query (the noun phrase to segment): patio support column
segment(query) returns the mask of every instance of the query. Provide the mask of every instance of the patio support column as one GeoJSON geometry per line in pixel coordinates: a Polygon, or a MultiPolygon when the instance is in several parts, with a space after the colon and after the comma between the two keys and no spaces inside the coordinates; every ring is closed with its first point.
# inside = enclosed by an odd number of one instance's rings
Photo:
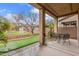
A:
{"type": "Polygon", "coordinates": [[[39,26],[40,32],[39,30],[40,34],[39,38],[40,40],[39,39],[40,42],[40,46],[46,45],[45,44],[45,11],[42,7],[39,11],[39,26]]]}
{"type": "Polygon", "coordinates": [[[54,21],[54,32],[57,33],[58,33],[58,18],[55,18],[54,21]]]}
{"type": "Polygon", "coordinates": [[[79,9],[78,11],[78,15],[77,26],[77,35],[78,45],[79,43],[79,9]]]}

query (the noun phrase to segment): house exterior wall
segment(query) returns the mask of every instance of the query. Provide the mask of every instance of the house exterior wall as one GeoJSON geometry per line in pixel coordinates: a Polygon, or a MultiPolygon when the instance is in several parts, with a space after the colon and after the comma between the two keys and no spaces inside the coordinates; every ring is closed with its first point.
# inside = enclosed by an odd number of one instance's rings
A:
{"type": "Polygon", "coordinates": [[[77,28],[75,27],[66,27],[68,28],[64,27],[59,27],[58,30],[59,28],[59,33],[65,33],[66,32],[70,34],[70,38],[75,39],[77,38],[77,28]]]}
{"type": "Polygon", "coordinates": [[[62,20],[64,21],[58,22],[58,32],[61,33],[65,33],[66,32],[70,34],[70,38],[75,39],[77,38],[77,26],[70,26],[66,27],[62,25],[64,24],[61,24],[61,22],[72,21],[77,21],[78,19],[78,15],[77,14],[69,18],[62,20]]]}

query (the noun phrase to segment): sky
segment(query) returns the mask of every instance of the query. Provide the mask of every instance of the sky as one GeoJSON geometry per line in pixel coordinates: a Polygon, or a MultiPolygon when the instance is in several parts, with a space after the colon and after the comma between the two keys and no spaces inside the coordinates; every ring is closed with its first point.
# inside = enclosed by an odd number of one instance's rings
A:
{"type": "MultiPolygon", "coordinates": [[[[0,3],[0,16],[2,16],[12,21],[12,22],[16,22],[12,16],[14,14],[20,14],[24,12],[25,11],[27,15],[29,11],[31,11],[35,13],[39,14],[39,10],[37,9],[33,6],[29,4],[25,3],[0,3]]],[[[52,18],[51,17],[50,18],[47,14],[46,17],[46,19],[52,18]]]]}
{"type": "Polygon", "coordinates": [[[13,22],[16,22],[12,16],[12,15],[17,14],[23,14],[23,12],[26,12],[27,15],[29,11],[31,11],[38,14],[39,13],[38,9],[37,9],[31,5],[26,3],[27,4],[23,3],[0,3],[0,16],[2,16],[8,19],[13,22]]]}
{"type": "Polygon", "coordinates": [[[5,15],[9,13],[14,14],[22,13],[23,11],[27,11],[27,12],[33,9],[34,7],[29,4],[21,3],[0,3],[0,16],[1,16],[5,15]]]}

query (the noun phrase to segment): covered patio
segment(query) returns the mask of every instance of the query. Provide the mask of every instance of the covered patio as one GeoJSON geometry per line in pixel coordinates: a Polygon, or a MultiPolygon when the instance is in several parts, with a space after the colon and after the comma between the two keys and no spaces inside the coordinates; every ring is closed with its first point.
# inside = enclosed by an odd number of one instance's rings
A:
{"type": "MultiPolygon", "coordinates": [[[[40,37],[39,42],[40,40],[40,46],[43,46],[45,47],[41,47],[44,48],[39,52],[40,54],[38,55],[79,55],[78,51],[79,49],[79,4],[75,3],[76,4],[72,3],[45,3],[47,4],[43,3],[37,3],[35,4],[31,4],[34,6],[39,9],[39,17],[40,15],[39,20],[39,25],[40,29],[39,27],[40,31],[40,37]],[[72,28],[74,25],[76,29],[74,32],[73,28],[70,30],[69,31],[73,32],[74,35],[71,35],[77,37],[75,39],[77,40],[75,40],[71,38],[69,39],[71,43],[71,45],[69,46],[67,46],[68,43],[65,44],[67,45],[62,45],[60,42],[60,44],[55,41],[48,41],[46,44],[45,41],[45,13],[46,13],[53,17],[54,19],[54,25],[55,23],[54,32],[56,33],[60,33],[58,25],[59,26],[59,24],[58,24],[60,20],[61,21],[65,19],[69,19],[68,18],[73,16],[76,15],[78,16],[76,18],[78,19],[76,21],[72,21],[76,19],[74,18],[72,19],[67,22],[63,22],[65,23],[66,23],[66,24],[71,26],[72,24],[72,28]],[[46,45],[47,43],[47,46],[45,46],[43,45],[46,45]],[[74,33],[75,31],[76,33],[77,34],[74,33]],[[51,49],[48,48],[49,46],[50,48],[51,49]],[[66,53],[68,54],[63,54],[66,53]],[[61,53],[62,52],[64,53],[61,53]]],[[[68,30],[67,28],[66,32],[68,30]]]]}
{"type": "MultiPolygon", "coordinates": [[[[71,19],[71,20],[69,20],[69,22],[65,22],[65,23],[69,23],[69,24],[71,23],[71,25],[75,25],[76,29],[75,31],[76,31],[76,34],[75,34],[76,35],[76,38],[75,37],[76,40],[78,45],[78,41],[79,41],[79,4],[76,3],[47,3],[45,4],[45,3],[35,3],[30,5],[32,5],[39,9],[39,15],[40,17],[39,17],[40,19],[39,19],[39,26],[40,28],[39,29],[40,29],[40,40],[39,40],[40,41],[40,44],[42,46],[45,45],[45,13],[49,14],[51,16],[54,18],[54,24],[55,24],[54,31],[55,33],[60,33],[60,31],[59,31],[59,27],[58,27],[60,24],[59,23],[61,21],[70,17],[72,17],[73,15],[77,15],[77,17],[76,18],[78,18],[75,22],[73,22],[74,19],[76,19],[74,18],[73,20],[71,19]],[[74,23],[72,24],[72,23],[74,23]]],[[[72,30],[69,30],[73,32],[72,30]]],[[[67,30],[65,32],[67,32],[67,30]]],[[[74,33],[73,33],[74,34],[74,33]]],[[[71,36],[71,35],[70,35],[71,36]]],[[[72,38],[71,38],[72,39],[72,38]]]]}
{"type": "MultiPolygon", "coordinates": [[[[25,56],[29,55],[27,56],[78,56],[79,54],[78,50],[79,52],[79,4],[75,3],[77,4],[71,3],[62,3],[64,4],[60,3],[33,3],[30,5],[32,5],[39,9],[39,35],[40,33],[39,39],[39,43],[34,44],[23,48],[21,48],[17,50],[9,52],[5,54],[2,55],[8,55],[13,56],[14,55],[19,56],[17,55],[23,56],[21,55],[25,56]],[[57,43],[59,42],[50,40],[46,41],[45,34],[45,13],[46,13],[54,18],[54,25],[55,23],[54,31],[55,33],[59,33],[59,31],[58,22],[63,20],[64,19],[68,17],[72,17],[71,16],[76,14],[78,17],[78,18],[77,22],[73,21],[73,24],[77,24],[75,26],[77,27],[76,34],[76,40],[75,40],[71,38],[69,39],[71,43],[70,46],[67,44],[69,43],[67,43],[63,45],[62,43],[57,43]]],[[[71,23],[72,20],[71,19],[70,23],[68,22],[67,21],[68,25],[71,23]]],[[[66,23],[65,21],[64,24],[66,23]]]]}

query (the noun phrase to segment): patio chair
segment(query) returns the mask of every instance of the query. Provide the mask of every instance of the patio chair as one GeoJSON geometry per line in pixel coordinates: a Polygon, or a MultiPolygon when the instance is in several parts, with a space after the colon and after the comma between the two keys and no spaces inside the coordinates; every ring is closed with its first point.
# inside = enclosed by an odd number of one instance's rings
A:
{"type": "Polygon", "coordinates": [[[55,33],[52,33],[52,36],[53,40],[56,40],[55,33]]]}
{"type": "Polygon", "coordinates": [[[59,44],[60,42],[63,38],[64,34],[60,33],[59,34],[58,38],[59,36],[58,41],[59,44]]]}
{"type": "Polygon", "coordinates": [[[59,39],[59,35],[56,33],[54,33],[53,32],[52,37],[55,41],[59,39]]]}
{"type": "Polygon", "coordinates": [[[64,34],[63,37],[63,44],[67,43],[65,42],[68,41],[69,46],[70,44],[70,39],[69,41],[70,35],[68,34],[64,34]]]}

